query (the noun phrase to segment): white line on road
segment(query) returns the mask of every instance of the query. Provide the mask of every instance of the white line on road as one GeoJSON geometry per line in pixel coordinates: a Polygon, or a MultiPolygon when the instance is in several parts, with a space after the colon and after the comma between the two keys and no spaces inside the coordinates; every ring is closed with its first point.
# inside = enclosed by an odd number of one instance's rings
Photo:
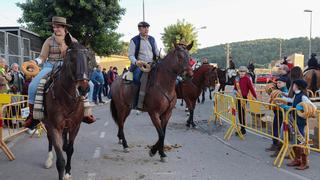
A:
{"type": "Polygon", "coordinates": [[[105,131],[104,131],[100,133],[100,138],[104,138],[106,133],[105,131]]]}
{"type": "Polygon", "coordinates": [[[106,121],[104,125],[106,127],[108,125],[108,121],[106,121]]]}
{"type": "Polygon", "coordinates": [[[95,160],[95,158],[99,158],[100,156],[101,151],[101,147],[96,147],[93,157],[95,160]]]}
{"type": "Polygon", "coordinates": [[[96,178],[96,173],[89,173],[88,176],[88,180],[95,180],[96,179],[95,176],[96,178]]]}

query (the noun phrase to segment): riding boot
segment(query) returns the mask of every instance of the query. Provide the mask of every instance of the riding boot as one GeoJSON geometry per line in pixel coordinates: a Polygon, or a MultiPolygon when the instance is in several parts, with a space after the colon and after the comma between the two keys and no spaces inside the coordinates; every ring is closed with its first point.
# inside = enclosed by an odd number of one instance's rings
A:
{"type": "Polygon", "coordinates": [[[26,120],[25,121],[24,127],[28,128],[32,130],[36,127],[34,126],[36,126],[41,122],[38,120],[34,120],[33,117],[33,112],[34,106],[33,104],[29,104],[29,114],[26,120]]]}
{"type": "Polygon", "coordinates": [[[293,161],[287,164],[287,166],[292,167],[296,166],[300,166],[302,164],[301,161],[301,155],[302,151],[301,153],[301,148],[297,147],[293,147],[293,150],[295,154],[295,157],[293,161]]]}
{"type": "Polygon", "coordinates": [[[144,72],[141,77],[140,80],[141,83],[140,88],[138,101],[137,108],[138,109],[142,110],[144,107],[144,101],[145,97],[146,89],[148,78],[148,73],[144,72]]]}
{"type": "Polygon", "coordinates": [[[295,168],[295,169],[300,170],[304,170],[309,168],[308,161],[308,156],[302,151],[304,150],[300,148],[301,150],[301,161],[300,166],[295,168]]]}

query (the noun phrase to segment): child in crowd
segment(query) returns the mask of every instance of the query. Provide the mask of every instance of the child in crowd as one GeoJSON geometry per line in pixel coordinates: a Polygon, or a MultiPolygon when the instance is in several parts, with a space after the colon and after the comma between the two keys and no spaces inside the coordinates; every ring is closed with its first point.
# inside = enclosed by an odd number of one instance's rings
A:
{"type": "MultiPolygon", "coordinates": [[[[248,70],[247,67],[243,66],[240,66],[239,69],[239,75],[240,76],[236,77],[234,89],[238,98],[239,98],[247,99],[250,91],[251,93],[251,94],[256,100],[257,96],[251,79],[247,74],[248,70]]],[[[244,126],[247,124],[246,123],[245,108],[246,102],[245,104],[243,100],[237,99],[238,116],[240,123],[241,124],[242,124],[241,128],[241,132],[244,136],[246,134],[246,130],[244,126]]]]}
{"type": "MultiPolygon", "coordinates": [[[[298,79],[292,82],[292,89],[294,92],[294,97],[292,98],[285,98],[286,101],[293,104],[292,105],[295,109],[300,102],[305,102],[310,104],[315,108],[317,107],[308,99],[306,91],[307,85],[306,81],[305,81],[301,79],[298,79]]],[[[308,161],[308,156],[304,149],[300,147],[294,147],[293,149],[295,153],[295,157],[293,161],[286,165],[291,166],[297,166],[296,169],[299,170],[304,170],[308,168],[309,168],[308,161]]],[[[305,137],[305,133],[306,119],[297,115],[296,118],[296,122],[297,130],[296,137],[298,141],[299,144],[304,144],[306,140],[305,137]]]]}
{"type": "MultiPolygon", "coordinates": [[[[277,109],[273,110],[274,114],[273,125],[273,136],[278,138],[280,137],[281,127],[283,120],[283,115],[281,110],[277,109]]],[[[286,77],[282,76],[276,80],[276,88],[281,91],[281,92],[286,94],[288,93],[288,89],[286,85],[288,80],[286,77]]],[[[272,144],[269,148],[266,149],[266,151],[274,151],[276,152],[272,155],[271,155],[272,157],[276,156],[281,148],[281,146],[280,142],[276,139],[272,139],[273,143],[272,144]]]]}

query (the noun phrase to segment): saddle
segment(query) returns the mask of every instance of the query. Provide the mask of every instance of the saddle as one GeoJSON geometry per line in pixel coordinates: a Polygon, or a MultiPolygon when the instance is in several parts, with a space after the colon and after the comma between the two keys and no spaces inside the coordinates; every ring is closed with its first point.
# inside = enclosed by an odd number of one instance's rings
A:
{"type": "Polygon", "coordinates": [[[61,66],[56,66],[58,67],[54,67],[51,72],[46,75],[41,79],[36,91],[35,101],[34,103],[33,118],[39,120],[45,119],[44,118],[45,112],[45,108],[44,104],[45,100],[45,95],[48,91],[53,85],[54,84],[53,77],[61,70],[61,66]]]}

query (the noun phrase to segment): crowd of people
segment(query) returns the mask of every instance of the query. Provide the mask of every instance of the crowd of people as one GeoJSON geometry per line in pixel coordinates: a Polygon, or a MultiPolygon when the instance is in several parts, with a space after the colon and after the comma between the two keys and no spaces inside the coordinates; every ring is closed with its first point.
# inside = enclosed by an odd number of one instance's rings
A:
{"type": "MultiPolygon", "coordinates": [[[[108,71],[100,65],[98,65],[98,67],[94,69],[90,78],[90,82],[89,101],[94,103],[97,105],[100,103],[104,104],[106,102],[102,100],[102,95],[107,98],[111,99],[110,87],[114,80],[119,76],[118,73],[118,69],[119,68],[110,66],[108,71]]],[[[125,68],[123,73],[125,72],[126,68],[125,68]]]]}
{"type": "MultiPolygon", "coordinates": [[[[28,95],[28,86],[32,78],[26,76],[20,69],[20,64],[14,63],[9,66],[4,58],[0,57],[0,92],[5,94],[9,93],[11,94],[28,95]]],[[[106,102],[102,100],[102,95],[105,97],[111,98],[110,87],[113,81],[119,76],[117,67],[110,66],[108,71],[100,65],[98,65],[91,74],[90,81],[89,101],[95,104],[104,103],[106,102]]],[[[127,70],[125,67],[123,72],[124,74],[127,70]]]]}
{"type": "MultiPolygon", "coordinates": [[[[290,107],[297,108],[299,103],[304,102],[312,105],[316,110],[316,106],[309,100],[307,92],[307,82],[303,78],[303,72],[301,68],[293,65],[287,62],[287,58],[284,58],[279,68],[278,77],[275,83],[275,89],[281,91],[281,97],[289,104],[287,105],[280,106],[285,112],[290,107]]],[[[253,84],[252,80],[248,73],[248,68],[244,66],[240,66],[239,69],[238,74],[235,80],[234,91],[235,95],[240,98],[246,99],[250,96],[254,99],[258,98],[257,97],[253,84]]],[[[305,149],[298,147],[294,147],[295,157],[293,161],[287,164],[288,166],[295,167],[299,170],[303,170],[309,168],[308,159],[308,154],[305,149]]],[[[293,116],[290,116],[291,125],[297,127],[297,132],[295,132],[294,127],[291,127],[291,137],[300,135],[301,137],[305,136],[306,119],[297,115],[296,120],[293,120],[293,116]],[[296,133],[299,135],[292,135],[296,133]]],[[[282,129],[282,123],[284,118],[279,109],[273,110],[274,114],[273,125],[273,136],[280,138],[283,136],[282,129]]],[[[246,105],[242,100],[237,100],[238,117],[239,121],[243,126],[241,128],[241,134],[246,135],[246,128],[245,130],[246,122],[245,107],[246,105]]],[[[265,149],[268,152],[274,152],[270,157],[276,157],[281,149],[282,145],[280,141],[276,139],[272,139],[272,143],[270,147],[265,149]]],[[[316,55],[314,53],[308,63],[309,68],[318,68],[319,66],[317,63],[316,55]]],[[[302,138],[297,137],[299,144],[303,144],[302,138]]]]}

